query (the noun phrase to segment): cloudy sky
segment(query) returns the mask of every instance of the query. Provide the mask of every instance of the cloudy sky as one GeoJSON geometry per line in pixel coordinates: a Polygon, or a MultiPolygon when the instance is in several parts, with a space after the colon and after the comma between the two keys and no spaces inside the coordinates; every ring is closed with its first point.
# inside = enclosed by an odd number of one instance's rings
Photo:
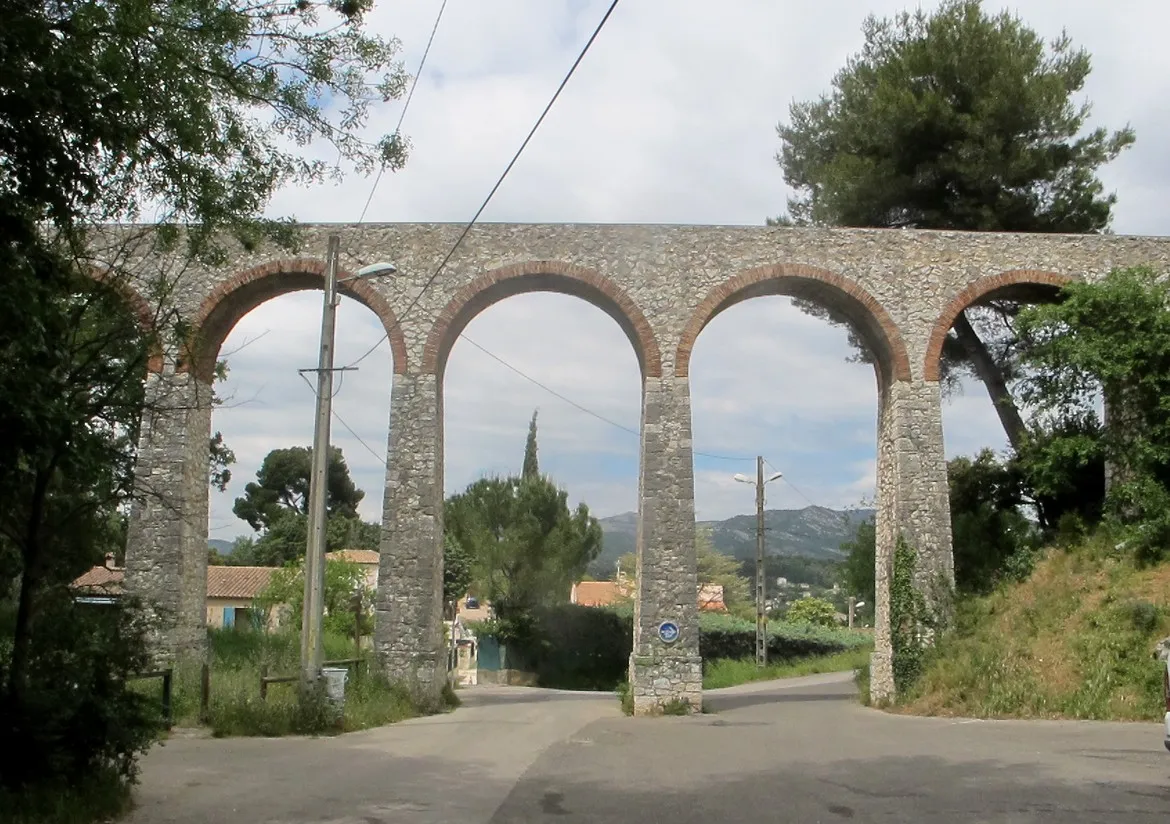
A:
{"type": "MultiPolygon", "coordinates": [[[[482,219],[486,221],[723,224],[757,225],[782,210],[788,193],[773,156],[779,145],[774,131],[791,101],[816,97],[862,41],[860,26],[866,13],[888,14],[912,6],[911,0],[723,0],[623,0],[482,219]]],[[[784,297],[743,302],[717,317],[699,338],[691,368],[695,449],[695,459],[697,515],[717,519],[752,510],[753,490],[731,480],[761,453],[791,481],[770,486],[768,507],[850,506],[874,493],[876,388],[871,367],[849,363],[845,331],[799,313],[784,297]]],[[[611,318],[581,300],[554,294],[529,294],[498,302],[471,322],[465,335],[511,365],[597,414],[579,411],[462,340],[455,345],[446,373],[446,482],[449,493],[486,474],[519,470],[529,416],[539,408],[541,467],[601,517],[636,509],[639,373],[629,342],[611,318]]],[[[609,5],[608,0],[449,0],[402,129],[414,145],[405,170],[382,178],[366,221],[459,222],[470,219],[609,5]]],[[[1170,181],[1170,156],[1164,148],[1170,84],[1170,53],[1162,47],[1170,6],[1157,0],[1021,0],[1006,5],[1048,38],[1063,29],[1095,58],[1087,89],[1097,125],[1136,127],[1138,144],[1102,173],[1108,187],[1119,194],[1114,229],[1127,234],[1167,234],[1159,196],[1170,181]]],[[[214,422],[239,457],[229,491],[211,496],[210,536],[229,539],[250,530],[231,514],[232,503],[270,449],[311,443],[314,395],[295,370],[317,364],[320,294],[300,293],[273,299],[242,319],[224,346],[232,373],[214,422]]],[[[385,344],[343,382],[335,403],[334,442],[343,449],[358,485],[367,491],[362,516],[379,519],[389,412],[390,352],[385,344]]],[[[373,181],[352,175],[342,184],[280,193],[269,211],[304,221],[356,222],[373,181]]],[[[982,387],[970,386],[946,405],[944,423],[948,456],[1006,444],[982,387]]],[[[379,32],[400,38],[407,69],[414,73],[442,0],[379,0],[369,23],[379,32]]],[[[339,318],[337,361],[347,363],[377,341],[383,331],[371,311],[346,299],[339,318]]],[[[391,132],[403,105],[393,101],[374,114],[371,130],[391,132]]]]}

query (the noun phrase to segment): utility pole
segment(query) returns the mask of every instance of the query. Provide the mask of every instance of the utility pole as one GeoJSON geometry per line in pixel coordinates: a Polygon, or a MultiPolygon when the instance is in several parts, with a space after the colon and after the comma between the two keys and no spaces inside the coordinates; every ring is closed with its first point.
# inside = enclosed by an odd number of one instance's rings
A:
{"type": "MultiPolygon", "coordinates": [[[[336,312],[339,301],[338,286],[338,271],[341,235],[334,233],[328,237],[319,359],[317,374],[316,411],[312,451],[308,513],[308,532],[304,570],[305,575],[301,643],[301,672],[303,692],[314,686],[321,677],[323,657],[322,633],[325,560],[328,467],[330,454],[330,429],[332,408],[336,312]]],[[[344,281],[393,273],[397,270],[393,264],[375,263],[360,270],[344,281]]]]}
{"type": "Polygon", "coordinates": [[[757,509],[756,594],[756,659],[758,667],[765,667],[767,663],[767,620],[765,599],[766,589],[765,560],[765,515],[764,511],[765,499],[764,461],[763,456],[757,456],[757,463],[756,499],[757,509]]]}
{"type": "Polygon", "coordinates": [[[323,657],[322,636],[324,572],[324,551],[326,530],[327,476],[329,453],[337,291],[337,271],[340,242],[339,234],[331,234],[328,239],[317,385],[316,412],[311,461],[310,488],[308,511],[308,534],[304,570],[305,574],[301,642],[301,663],[303,687],[311,687],[320,677],[323,657]]]}
{"type": "Polygon", "coordinates": [[[767,483],[781,478],[783,473],[777,472],[767,478],[764,477],[764,456],[757,456],[757,475],[754,481],[741,474],[735,474],[734,480],[744,483],[754,483],[756,491],[757,527],[756,579],[755,599],[756,603],[756,661],[759,668],[767,665],[767,622],[765,598],[766,593],[765,544],[765,487],[767,483]]]}

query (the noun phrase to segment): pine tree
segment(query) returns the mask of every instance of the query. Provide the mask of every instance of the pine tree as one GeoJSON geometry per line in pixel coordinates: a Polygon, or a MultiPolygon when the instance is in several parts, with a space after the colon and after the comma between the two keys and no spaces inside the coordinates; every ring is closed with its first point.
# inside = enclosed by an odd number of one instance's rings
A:
{"type": "Polygon", "coordinates": [[[539,470],[537,454],[537,412],[535,409],[529,425],[529,427],[522,470],[522,478],[526,479],[531,478],[539,477],[539,470]]]}

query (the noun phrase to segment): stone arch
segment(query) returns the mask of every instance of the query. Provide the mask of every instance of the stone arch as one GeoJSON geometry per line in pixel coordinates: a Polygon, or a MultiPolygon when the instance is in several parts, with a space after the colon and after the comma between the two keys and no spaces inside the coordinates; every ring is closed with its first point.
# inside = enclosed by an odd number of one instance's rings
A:
{"type": "Polygon", "coordinates": [[[147,373],[160,373],[164,366],[164,354],[158,334],[158,325],[155,310],[136,288],[124,278],[112,276],[110,270],[96,266],[89,266],[85,272],[94,282],[113,290],[124,303],[138,323],[140,328],[149,338],[149,344],[147,360],[147,373]]]}
{"type": "MultiPolygon", "coordinates": [[[[212,380],[216,358],[224,340],[243,316],[269,299],[296,291],[322,289],[326,268],[325,261],[297,258],[276,260],[241,272],[218,284],[205,298],[190,322],[191,335],[186,356],[179,369],[189,369],[202,381],[212,380]]],[[[407,369],[407,351],[403,332],[388,301],[366,281],[356,280],[338,285],[339,292],[355,299],[373,311],[381,321],[391,345],[393,371],[402,375],[407,369]]],[[[339,269],[339,280],[352,274],[339,269]]]]}
{"type": "Polygon", "coordinates": [[[423,373],[442,376],[450,350],[458,336],[472,319],[491,305],[514,295],[536,291],[553,292],[578,297],[601,309],[618,323],[633,345],[644,379],[662,375],[661,354],[654,333],[642,312],[624,291],[608,278],[594,270],[558,261],[535,260],[508,265],[486,272],[459,290],[442,311],[429,333],[423,356],[423,373]]]}
{"type": "Polygon", "coordinates": [[[910,362],[900,330],[878,301],[856,283],[827,270],[801,264],[773,264],[746,270],[713,288],[694,311],[679,341],[675,363],[675,375],[683,378],[689,376],[689,362],[697,337],[712,319],[732,305],[754,297],[770,295],[785,295],[813,300],[842,315],[852,323],[876,355],[880,381],[883,385],[887,380],[907,381],[911,379],[910,362]]]}
{"type": "Polygon", "coordinates": [[[940,360],[945,339],[959,314],[970,307],[996,298],[1017,299],[1022,301],[1041,302],[1052,299],[1055,293],[1077,279],[1071,276],[1040,270],[1019,269],[981,278],[970,284],[950,300],[933,326],[927,347],[923,369],[924,380],[937,382],[940,377],[940,360]]]}

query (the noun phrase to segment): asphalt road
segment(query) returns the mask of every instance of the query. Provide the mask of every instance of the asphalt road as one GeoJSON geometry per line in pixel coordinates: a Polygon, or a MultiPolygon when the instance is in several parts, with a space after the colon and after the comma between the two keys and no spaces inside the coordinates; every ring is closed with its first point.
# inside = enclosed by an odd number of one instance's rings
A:
{"type": "Polygon", "coordinates": [[[694,823],[814,822],[1062,822],[1165,822],[1170,816],[1170,755],[1163,749],[1161,724],[981,721],[898,717],[858,707],[849,676],[827,675],[713,691],[706,698],[714,713],[688,718],[629,719],[621,715],[614,697],[518,688],[480,688],[463,692],[465,706],[454,713],[330,739],[173,740],[146,756],[133,823],[185,822],[374,824],[380,822],[499,824],[506,822],[647,822],[694,823]]]}

